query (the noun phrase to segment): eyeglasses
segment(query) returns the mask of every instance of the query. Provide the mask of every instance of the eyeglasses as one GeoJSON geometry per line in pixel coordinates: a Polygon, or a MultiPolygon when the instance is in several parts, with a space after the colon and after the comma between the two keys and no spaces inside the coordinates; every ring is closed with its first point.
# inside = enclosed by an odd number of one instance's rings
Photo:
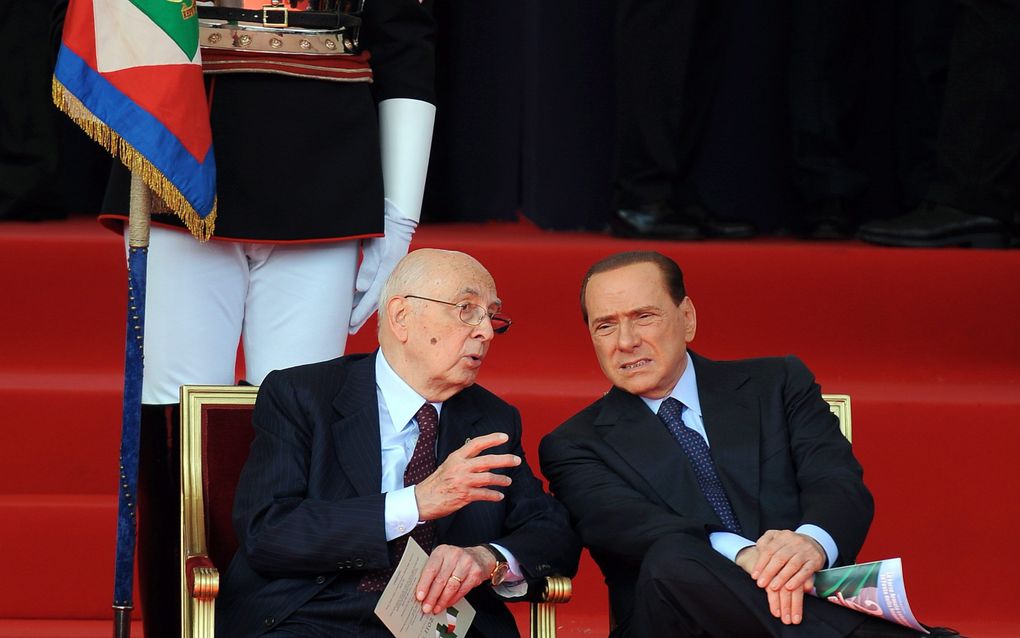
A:
{"type": "Polygon", "coordinates": [[[459,309],[459,319],[466,324],[478,327],[487,316],[490,320],[494,334],[503,334],[508,330],[512,322],[511,316],[498,312],[490,312],[481,306],[468,302],[455,303],[413,295],[404,295],[404,298],[413,298],[448,305],[459,309]]]}

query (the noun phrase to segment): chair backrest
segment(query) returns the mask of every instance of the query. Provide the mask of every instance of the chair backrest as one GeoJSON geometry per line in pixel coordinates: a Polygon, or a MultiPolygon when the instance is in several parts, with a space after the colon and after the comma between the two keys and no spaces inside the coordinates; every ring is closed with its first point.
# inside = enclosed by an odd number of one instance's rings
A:
{"type": "Polygon", "coordinates": [[[207,554],[215,567],[222,571],[227,567],[238,545],[231,519],[233,500],[240,473],[248,454],[253,437],[252,416],[258,388],[251,386],[181,386],[181,482],[183,511],[182,520],[182,564],[190,556],[207,554]]]}
{"type": "Polygon", "coordinates": [[[831,412],[838,418],[841,432],[848,441],[852,442],[852,429],[850,396],[845,394],[823,394],[823,398],[828,404],[831,412]]]}

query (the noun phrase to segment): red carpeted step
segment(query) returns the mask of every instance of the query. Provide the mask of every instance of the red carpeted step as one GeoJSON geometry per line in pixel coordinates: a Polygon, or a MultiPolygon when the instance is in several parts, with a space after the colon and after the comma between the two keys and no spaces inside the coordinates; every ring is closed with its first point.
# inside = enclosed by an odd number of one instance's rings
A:
{"type": "MultiPolygon", "coordinates": [[[[24,619],[0,619],[0,638],[109,638],[112,631],[112,624],[110,620],[68,620],[36,619],[32,618],[24,619]]],[[[144,638],[141,621],[132,622],[131,635],[136,638],[144,638]]]]}
{"type": "MultiPolygon", "coordinates": [[[[651,248],[671,254],[686,270],[689,290],[701,316],[698,348],[717,358],[796,352],[817,367],[840,369],[867,366],[871,374],[901,376],[905,366],[917,380],[966,378],[987,368],[1015,370],[1020,354],[1020,295],[1013,294],[1020,271],[1020,253],[1014,251],[892,250],[852,243],[812,244],[781,240],[686,243],[624,241],[581,233],[543,233],[524,224],[425,225],[416,236],[415,246],[442,246],[470,251],[491,269],[516,325],[505,337],[502,355],[488,366],[533,376],[557,376],[563,366],[586,371],[593,361],[577,306],[578,285],[583,272],[596,258],[622,249],[651,248]],[[965,362],[979,361],[968,370],[965,362]]],[[[125,280],[120,238],[87,219],[64,222],[0,225],[0,272],[13,274],[6,283],[0,334],[5,334],[2,369],[118,369],[122,364],[125,280]]],[[[370,329],[351,342],[355,350],[370,347],[374,342],[370,329]]]]}
{"type": "MultiPolygon", "coordinates": [[[[731,243],[634,242],[576,233],[543,233],[525,224],[423,226],[414,246],[441,246],[469,251],[490,268],[516,325],[493,345],[480,381],[522,408],[529,459],[537,468],[537,443],[541,436],[606,389],[579,314],[576,288],[584,271],[597,258],[622,249],[653,248],[673,256],[683,265],[700,320],[696,349],[716,359],[795,352],[815,371],[825,390],[853,395],[854,444],[877,502],[877,519],[861,559],[903,556],[914,611],[924,621],[955,625],[971,636],[1014,635],[1020,628],[1020,585],[1000,558],[1020,520],[1020,502],[1011,496],[1013,457],[1020,446],[1020,297],[1015,293],[1020,267],[1020,251],[888,250],[853,243],[809,244],[778,240],[731,243]]],[[[0,326],[0,545],[15,560],[0,592],[0,618],[107,619],[111,591],[117,445],[119,437],[125,282],[122,240],[87,219],[66,222],[0,225],[0,271],[6,275],[0,326]]],[[[605,634],[606,590],[595,567],[587,560],[575,585],[575,600],[560,611],[564,634],[605,634]]],[[[374,348],[373,330],[352,338],[351,351],[374,348]]],[[[20,620],[0,620],[0,638],[16,633],[20,620]]]]}
{"type": "Polygon", "coordinates": [[[0,599],[0,618],[73,619],[97,619],[112,618],[113,581],[116,519],[116,497],[112,495],[63,495],[23,494],[19,495],[0,495],[0,545],[4,550],[5,570],[0,599]]]}
{"type": "Polygon", "coordinates": [[[0,372],[0,403],[4,425],[0,430],[0,447],[4,459],[0,466],[0,494],[91,494],[115,492],[117,483],[121,417],[122,375],[109,373],[83,374],[17,374],[0,372]]]}

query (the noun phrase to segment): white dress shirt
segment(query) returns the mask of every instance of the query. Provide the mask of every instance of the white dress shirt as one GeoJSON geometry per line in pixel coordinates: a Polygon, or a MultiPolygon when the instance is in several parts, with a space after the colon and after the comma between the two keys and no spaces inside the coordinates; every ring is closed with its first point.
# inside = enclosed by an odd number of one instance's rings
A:
{"type": "MultiPolygon", "coordinates": [[[[669,395],[682,403],[684,407],[680,416],[684,425],[698,433],[710,448],[710,444],[704,425],[700,403],[695,369],[689,353],[687,353],[685,370],[678,382],[669,395]]],[[[738,552],[743,548],[755,545],[755,541],[734,533],[724,531],[711,533],[709,540],[715,550],[734,561],[738,552]]],[[[802,524],[794,531],[808,536],[817,541],[826,553],[828,567],[832,566],[838,556],[838,549],[831,535],[819,526],[811,524],[802,524]]],[[[641,398],[656,416],[660,406],[665,397],[659,399],[641,398]]]]}
{"type": "MultiPolygon", "coordinates": [[[[384,528],[387,542],[409,533],[419,524],[419,515],[413,486],[404,487],[404,472],[413,454],[419,435],[419,426],[414,417],[426,400],[416,392],[390,367],[380,349],[376,357],[375,370],[381,446],[382,475],[381,492],[385,494],[384,528]]],[[[497,593],[508,596],[518,596],[527,591],[518,560],[506,548],[493,543],[506,558],[510,568],[504,585],[496,589],[497,593]]],[[[433,402],[437,415],[441,415],[443,404],[433,402]]]]}

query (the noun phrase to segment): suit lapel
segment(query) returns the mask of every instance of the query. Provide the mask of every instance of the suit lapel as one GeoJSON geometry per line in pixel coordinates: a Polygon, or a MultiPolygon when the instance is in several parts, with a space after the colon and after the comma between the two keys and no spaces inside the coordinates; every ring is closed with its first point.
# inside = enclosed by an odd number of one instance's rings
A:
{"type": "Polygon", "coordinates": [[[338,418],[331,426],[338,462],[359,495],[379,494],[382,479],[380,430],[375,377],[375,355],[352,363],[348,375],[333,402],[338,418]]]}
{"type": "Polygon", "coordinates": [[[686,456],[660,420],[637,396],[613,388],[607,394],[602,411],[596,419],[595,425],[603,435],[606,441],[653,489],[666,504],[680,515],[711,518],[714,514],[697,485],[696,477],[686,456]]]}
{"type": "MultiPolygon", "coordinates": [[[[479,436],[487,433],[481,430],[483,423],[483,413],[472,399],[468,388],[447,400],[443,405],[440,417],[437,445],[437,466],[443,462],[452,452],[463,446],[467,439],[479,436]]],[[[455,513],[435,521],[438,538],[443,539],[445,532],[449,529],[458,514],[455,513]]]]}
{"type": "Polygon", "coordinates": [[[749,380],[746,374],[733,372],[725,367],[692,353],[697,379],[704,424],[710,445],[710,452],[735,513],[746,535],[754,541],[759,525],[759,452],[761,433],[760,408],[757,396],[739,389],[749,380]]]}

